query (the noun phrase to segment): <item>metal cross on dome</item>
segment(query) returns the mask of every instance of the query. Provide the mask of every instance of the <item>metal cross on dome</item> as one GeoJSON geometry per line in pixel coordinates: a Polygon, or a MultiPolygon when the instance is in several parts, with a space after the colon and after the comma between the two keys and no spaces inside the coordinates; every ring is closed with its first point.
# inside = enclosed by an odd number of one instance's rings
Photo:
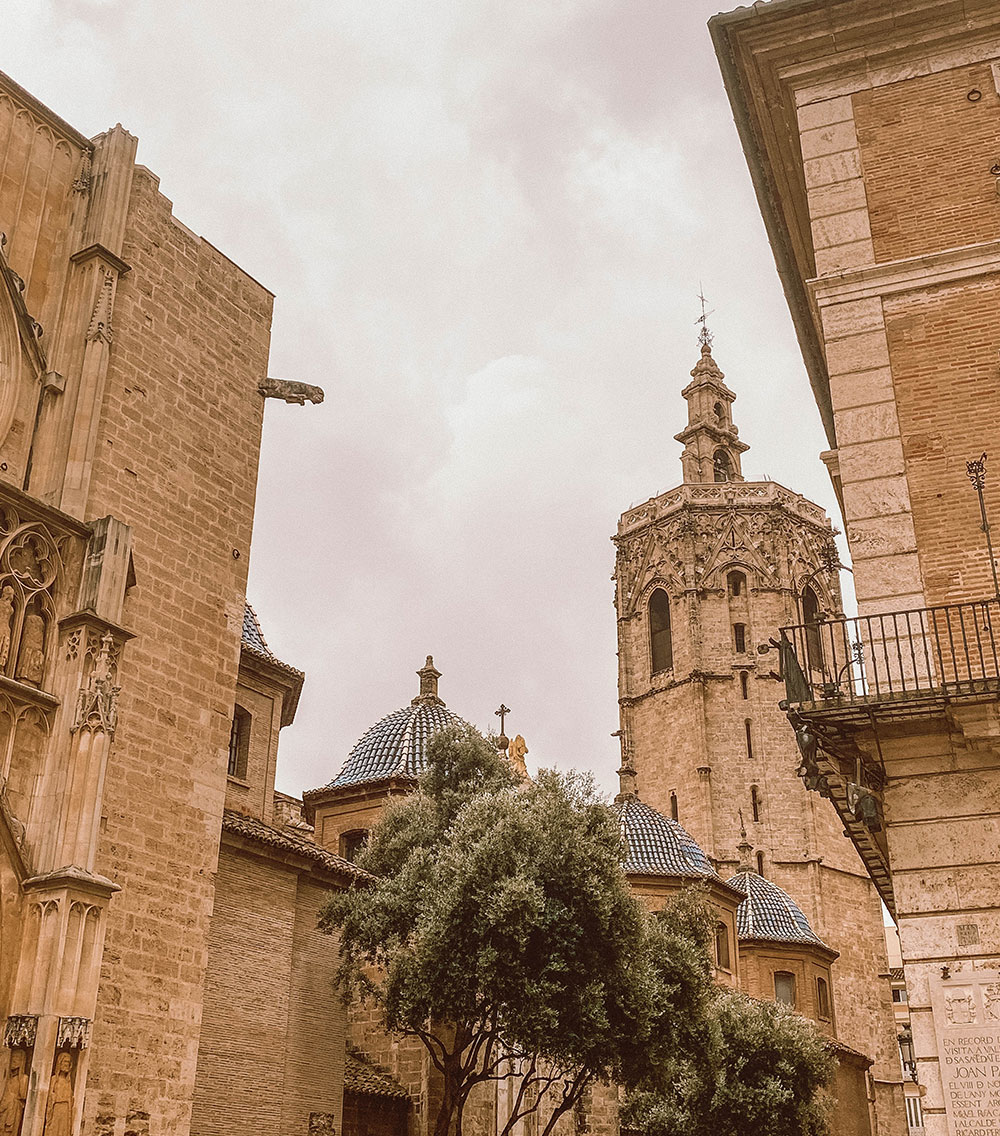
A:
{"type": "Polygon", "coordinates": [[[704,347],[711,347],[713,337],[707,326],[707,319],[709,315],[714,314],[714,309],[710,311],[706,311],[707,300],[703,293],[703,286],[700,281],[699,286],[699,292],[697,297],[701,304],[701,315],[694,321],[701,326],[698,336],[699,343],[704,347]]]}
{"type": "Polygon", "coordinates": [[[500,734],[504,735],[505,716],[511,712],[505,704],[501,703],[500,707],[495,712],[496,716],[500,717],[500,734]]]}

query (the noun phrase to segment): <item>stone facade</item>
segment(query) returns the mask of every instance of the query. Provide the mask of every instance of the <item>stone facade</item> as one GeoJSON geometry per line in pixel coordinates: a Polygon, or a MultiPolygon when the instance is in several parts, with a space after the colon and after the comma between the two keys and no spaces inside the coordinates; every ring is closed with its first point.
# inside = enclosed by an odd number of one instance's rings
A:
{"type": "Polygon", "coordinates": [[[1000,323],[1000,12],[994,3],[889,0],[876,6],[837,0],[824,4],[790,1],[715,17],[713,36],[829,443],[826,460],[843,507],[862,618],[831,629],[832,638],[861,645],[848,682],[816,682],[815,668],[802,661],[802,632],[789,631],[788,698],[809,782],[832,801],[898,922],[927,1136],[961,1136],[995,1130],[1000,1121],[1000,1042],[991,1017],[1000,951],[996,834],[1000,818],[1000,683],[995,650],[1000,612],[977,495],[966,473],[980,476],[988,519],[1000,509],[1000,479],[993,468],[1000,395],[997,373],[1000,323]],[[966,467],[988,451],[986,470],[966,467]]]}
{"type": "Polygon", "coordinates": [[[273,786],[278,729],[291,720],[303,677],[245,636],[245,589],[263,411],[272,297],[268,291],[175,219],[154,175],[135,163],[136,139],[120,126],[89,140],[0,74],[0,450],[0,1013],[4,1017],[5,1130],[25,1136],[47,1132],[142,1136],[189,1132],[196,1084],[221,1106],[201,1110],[204,1132],[260,1127],[283,1133],[304,1132],[312,1114],[340,1117],[344,1015],[330,989],[332,944],[314,929],[322,891],[351,881],[356,869],[316,848],[285,798],[276,807],[273,786]],[[248,731],[240,776],[226,779],[238,681],[248,731]]]}
{"type": "Polygon", "coordinates": [[[879,901],[864,866],[836,818],[795,777],[799,754],[779,704],[783,691],[776,674],[775,636],[782,625],[800,620],[804,611],[822,619],[841,610],[832,528],[822,509],[774,482],[744,482],[739,457],[746,448],[732,422],[733,393],[726,385],[706,339],[684,395],[689,406],[689,424],[677,437],[685,443],[683,485],[624,513],[615,538],[622,749],[637,767],[641,796],[663,814],[677,817],[718,865],[736,869],[741,827],[746,823],[757,869],[792,895],[822,939],[840,956],[832,971],[839,1040],[873,1058],[877,1116],[898,1115],[900,1090],[888,986],[877,978],[886,968],[879,901]],[[666,611],[667,632],[657,631],[666,611]],[[666,633],[669,649],[658,644],[666,633]]]}

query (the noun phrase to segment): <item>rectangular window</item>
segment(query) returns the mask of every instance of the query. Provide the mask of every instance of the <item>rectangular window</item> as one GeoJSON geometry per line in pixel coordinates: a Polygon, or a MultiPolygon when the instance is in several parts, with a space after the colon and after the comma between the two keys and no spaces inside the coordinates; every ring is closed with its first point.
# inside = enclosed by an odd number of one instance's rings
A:
{"type": "Polygon", "coordinates": [[[795,975],[789,972],[774,972],[775,1001],[794,1008],[796,1004],[795,975]]]}
{"type": "Polygon", "coordinates": [[[737,653],[745,653],[746,649],[746,626],[741,623],[734,623],[733,627],[734,646],[737,653]]]}

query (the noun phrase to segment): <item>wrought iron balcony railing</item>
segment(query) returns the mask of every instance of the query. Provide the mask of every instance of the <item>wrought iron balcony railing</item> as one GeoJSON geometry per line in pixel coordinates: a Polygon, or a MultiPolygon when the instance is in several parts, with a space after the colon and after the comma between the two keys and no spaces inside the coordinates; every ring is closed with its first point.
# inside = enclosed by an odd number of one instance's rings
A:
{"type": "Polygon", "coordinates": [[[780,630],[781,673],[784,678],[788,705],[799,707],[807,703],[863,708],[876,703],[928,702],[1000,691],[1000,600],[992,600],[814,622],[780,630]]]}

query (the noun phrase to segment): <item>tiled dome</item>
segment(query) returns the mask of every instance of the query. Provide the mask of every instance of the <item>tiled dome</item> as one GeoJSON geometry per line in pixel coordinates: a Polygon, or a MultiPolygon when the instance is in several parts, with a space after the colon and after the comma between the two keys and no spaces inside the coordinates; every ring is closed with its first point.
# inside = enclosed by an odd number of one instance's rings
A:
{"type": "Polygon", "coordinates": [[[417,672],[421,677],[421,692],[412,702],[382,719],[367,731],[352,749],[339,773],[326,787],[331,789],[374,782],[396,777],[417,779],[425,768],[427,742],[434,733],[453,725],[467,727],[466,722],[448,709],[437,695],[437,680],[440,674],[434,669],[432,657],[428,656],[426,666],[417,672]]]}
{"type": "Polygon", "coordinates": [[[790,896],[778,886],[753,870],[743,870],[727,881],[729,885],[745,893],[746,897],[740,904],[737,911],[737,932],[740,940],[759,940],[827,947],[811,928],[805,915],[790,896]]]}
{"type": "Polygon", "coordinates": [[[669,819],[643,803],[633,794],[622,794],[616,800],[613,807],[619,819],[620,829],[626,848],[623,866],[626,874],[642,875],[675,876],[703,879],[719,879],[707,856],[685,829],[676,821],[669,819]]]}

